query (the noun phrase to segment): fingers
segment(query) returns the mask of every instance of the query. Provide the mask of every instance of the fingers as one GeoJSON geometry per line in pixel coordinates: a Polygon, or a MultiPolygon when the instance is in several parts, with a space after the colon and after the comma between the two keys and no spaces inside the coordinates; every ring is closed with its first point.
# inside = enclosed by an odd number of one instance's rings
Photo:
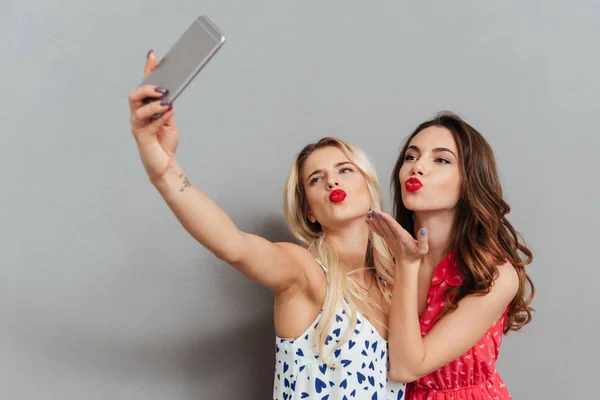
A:
{"type": "Polygon", "coordinates": [[[146,78],[149,73],[156,67],[156,56],[153,50],[152,49],[148,52],[144,68],[144,78],[146,78]]]}
{"type": "Polygon", "coordinates": [[[171,105],[167,109],[160,117],[154,120],[150,124],[150,126],[154,132],[155,129],[157,131],[170,120],[173,115],[174,115],[175,111],[171,105]]]}
{"type": "Polygon", "coordinates": [[[171,103],[166,99],[159,101],[155,101],[151,102],[136,109],[132,114],[132,126],[137,127],[142,126],[148,124],[150,119],[151,119],[157,114],[162,114],[166,112],[171,111],[173,107],[171,103]]]}
{"type": "Polygon", "coordinates": [[[373,232],[374,232],[385,239],[384,233],[381,230],[377,220],[377,217],[370,211],[368,214],[368,219],[364,220],[373,232]]]}
{"type": "MultiPolygon", "coordinates": [[[[130,111],[133,113],[136,109],[153,100],[162,97],[168,93],[167,89],[151,85],[145,85],[135,89],[129,93],[128,97],[130,106],[130,111]]],[[[144,68],[144,78],[156,67],[156,57],[152,49],[147,53],[147,56],[144,68]]]]}
{"type": "Polygon", "coordinates": [[[399,238],[394,231],[390,227],[390,226],[386,220],[386,214],[379,210],[373,210],[372,213],[375,216],[371,218],[383,233],[384,237],[388,238],[392,240],[398,240],[399,238]]]}
{"type": "Polygon", "coordinates": [[[419,254],[424,255],[428,252],[428,243],[427,230],[426,228],[422,228],[418,231],[417,238],[417,250],[419,254]]]}
{"type": "Polygon", "coordinates": [[[133,125],[132,132],[137,142],[153,137],[158,134],[165,125],[169,123],[175,112],[175,108],[168,109],[167,105],[167,110],[160,114],[151,114],[159,116],[158,118],[147,118],[143,120],[137,125],[133,125]]]}
{"type": "Polygon", "coordinates": [[[394,242],[396,246],[402,243],[402,246],[414,252],[421,256],[426,255],[429,249],[428,244],[427,229],[423,228],[418,231],[416,239],[397,222],[393,217],[388,214],[378,210],[373,210],[368,213],[369,219],[365,221],[374,232],[386,240],[389,244],[394,242]]]}
{"type": "Polygon", "coordinates": [[[128,98],[130,106],[132,112],[143,105],[143,101],[146,99],[157,99],[163,96],[169,92],[165,89],[152,85],[145,85],[135,89],[129,93],[128,98]]]}
{"type": "Polygon", "coordinates": [[[414,240],[410,234],[390,215],[386,213],[379,213],[382,217],[382,221],[386,224],[388,228],[392,233],[395,238],[408,242],[414,240]]]}
{"type": "Polygon", "coordinates": [[[387,240],[393,241],[397,239],[393,233],[386,224],[384,220],[384,216],[381,211],[373,210],[368,213],[369,220],[368,218],[368,224],[376,234],[387,240]]]}

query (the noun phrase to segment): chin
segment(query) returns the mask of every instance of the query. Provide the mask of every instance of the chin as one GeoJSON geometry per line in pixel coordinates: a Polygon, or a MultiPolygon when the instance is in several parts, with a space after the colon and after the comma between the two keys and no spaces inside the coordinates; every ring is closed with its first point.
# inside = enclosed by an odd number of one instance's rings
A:
{"type": "Polygon", "coordinates": [[[403,195],[402,198],[402,202],[405,208],[409,210],[414,212],[419,211],[423,208],[419,203],[420,203],[415,196],[410,196],[403,195]]]}
{"type": "Polygon", "coordinates": [[[368,211],[365,211],[364,213],[353,207],[354,208],[345,208],[347,209],[340,208],[334,211],[333,218],[338,221],[345,221],[354,219],[359,218],[364,218],[368,211]]]}
{"type": "Polygon", "coordinates": [[[334,208],[331,216],[332,220],[338,223],[343,223],[352,221],[358,219],[363,219],[367,217],[368,207],[365,208],[361,207],[351,206],[353,207],[338,207],[334,208]]]}

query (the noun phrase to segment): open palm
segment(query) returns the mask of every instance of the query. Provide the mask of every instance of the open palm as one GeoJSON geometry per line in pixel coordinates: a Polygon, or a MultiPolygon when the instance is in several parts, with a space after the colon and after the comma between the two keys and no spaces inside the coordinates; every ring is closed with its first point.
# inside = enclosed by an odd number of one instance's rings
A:
{"type": "Polygon", "coordinates": [[[373,210],[368,213],[369,218],[366,222],[373,231],[384,239],[389,247],[397,262],[406,263],[413,263],[419,261],[428,251],[428,243],[425,229],[421,229],[418,234],[418,238],[414,239],[412,235],[405,229],[390,215],[379,210],[373,210]]]}

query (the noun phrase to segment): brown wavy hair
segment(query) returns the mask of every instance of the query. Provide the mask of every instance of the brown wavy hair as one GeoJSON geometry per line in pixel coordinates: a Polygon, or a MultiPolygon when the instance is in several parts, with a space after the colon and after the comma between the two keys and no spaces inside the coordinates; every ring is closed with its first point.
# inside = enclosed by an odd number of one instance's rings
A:
{"type": "Polygon", "coordinates": [[[510,206],[504,199],[493,150],[481,134],[459,116],[451,112],[440,112],[430,120],[421,123],[407,139],[396,162],[391,179],[391,185],[394,198],[394,217],[409,232],[414,235],[413,212],[405,207],[402,201],[399,172],[404,162],[406,151],[412,139],[424,129],[434,126],[446,128],[453,136],[458,149],[459,166],[462,180],[458,204],[448,250],[454,249],[457,264],[464,277],[463,285],[449,288],[445,295],[446,313],[456,309],[458,301],[470,294],[478,293],[483,294],[489,293],[499,273],[497,266],[504,260],[509,260],[519,275],[519,288],[508,308],[508,316],[504,330],[505,334],[512,330],[519,330],[531,321],[533,308],[529,307],[535,294],[534,284],[525,270],[525,266],[531,263],[533,258],[532,253],[521,237],[505,216],[510,212],[510,206]]]}

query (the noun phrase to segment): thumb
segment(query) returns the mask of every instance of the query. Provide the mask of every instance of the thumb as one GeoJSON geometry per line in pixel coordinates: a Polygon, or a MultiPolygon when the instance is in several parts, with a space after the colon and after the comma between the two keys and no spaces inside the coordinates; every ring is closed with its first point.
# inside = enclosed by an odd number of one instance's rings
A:
{"type": "Polygon", "coordinates": [[[146,60],[144,68],[144,79],[156,66],[156,56],[153,50],[149,50],[146,60]]]}
{"type": "Polygon", "coordinates": [[[427,229],[425,228],[421,228],[418,233],[417,236],[417,249],[419,253],[419,254],[423,255],[427,253],[428,251],[428,244],[427,229]]]}

